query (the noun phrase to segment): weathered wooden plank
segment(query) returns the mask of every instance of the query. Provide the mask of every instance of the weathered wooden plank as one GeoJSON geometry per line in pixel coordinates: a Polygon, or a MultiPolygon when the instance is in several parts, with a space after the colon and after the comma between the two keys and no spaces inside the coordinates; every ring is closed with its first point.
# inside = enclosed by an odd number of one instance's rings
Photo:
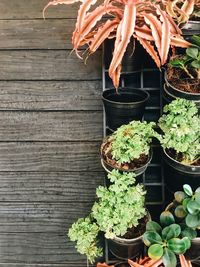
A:
{"type": "MultiPolygon", "coordinates": [[[[0,233],[4,233],[8,232],[15,233],[33,233],[44,232],[65,233],[73,223],[79,218],[87,216],[90,212],[92,204],[94,200],[94,193],[93,195],[93,201],[90,203],[81,203],[76,201],[71,203],[67,202],[63,203],[38,203],[6,202],[2,202],[0,206],[0,233]]],[[[78,194],[77,197],[78,200],[78,194]]]]}
{"type": "Polygon", "coordinates": [[[5,143],[1,142],[0,145],[0,171],[42,171],[46,172],[73,171],[97,171],[102,170],[100,166],[99,153],[99,144],[96,142],[29,142],[13,142],[5,143]]]}
{"type": "Polygon", "coordinates": [[[60,112],[33,112],[11,111],[2,111],[0,114],[0,140],[3,141],[81,141],[93,141],[102,139],[102,112],[68,112],[64,111],[60,112]]]}
{"type": "MultiPolygon", "coordinates": [[[[45,264],[39,263],[34,264],[28,263],[0,263],[0,266],[5,267],[73,267],[71,266],[80,267],[86,267],[86,262],[87,261],[83,260],[80,262],[73,262],[69,261],[62,264],[58,263],[52,264],[53,263],[48,264],[44,263],[45,264]]],[[[94,265],[90,264],[90,267],[94,267],[97,265],[94,265]]],[[[101,262],[103,262],[102,260],[101,262]]]]}
{"type": "Polygon", "coordinates": [[[101,75],[101,52],[99,51],[93,55],[88,59],[87,65],[73,54],[70,55],[70,51],[58,50],[31,50],[23,51],[0,51],[0,60],[1,64],[0,73],[0,80],[93,80],[100,79],[101,75]]]}
{"type": "Polygon", "coordinates": [[[43,19],[39,20],[0,20],[0,32],[1,36],[0,41],[0,49],[72,49],[71,40],[73,30],[75,26],[76,20],[72,19],[48,19],[44,21],[43,19]]]}
{"type": "Polygon", "coordinates": [[[74,247],[74,243],[69,241],[69,240],[64,233],[60,234],[60,233],[6,233],[4,234],[0,234],[0,263],[11,263],[15,262],[20,263],[44,263],[48,264],[52,263],[53,264],[69,262],[80,262],[82,261],[84,265],[86,261],[85,257],[77,253],[74,247]]]}
{"type": "Polygon", "coordinates": [[[0,110],[75,110],[102,110],[101,93],[102,89],[102,85],[100,81],[70,81],[66,82],[46,81],[14,81],[16,82],[8,81],[0,81],[0,110]]]}
{"type": "MultiPolygon", "coordinates": [[[[28,0],[30,1],[24,0],[1,0],[0,3],[1,19],[23,19],[38,18],[42,18],[42,11],[44,7],[49,1],[50,0],[28,0]]],[[[56,7],[52,7],[47,10],[45,14],[46,19],[47,18],[76,18],[77,14],[77,9],[79,5],[80,4],[77,4],[73,5],[65,6],[67,5],[61,5],[56,7]]]]}
{"type": "Polygon", "coordinates": [[[104,172],[56,172],[43,173],[35,172],[0,172],[0,202],[12,201],[35,202],[71,202],[73,203],[78,201],[83,202],[91,202],[94,200],[96,188],[99,184],[103,184],[104,178],[104,172]]]}

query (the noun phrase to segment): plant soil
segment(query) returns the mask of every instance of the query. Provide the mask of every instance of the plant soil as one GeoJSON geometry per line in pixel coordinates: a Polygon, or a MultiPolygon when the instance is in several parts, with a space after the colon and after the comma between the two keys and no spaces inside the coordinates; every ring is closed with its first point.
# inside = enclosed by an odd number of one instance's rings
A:
{"type": "Polygon", "coordinates": [[[148,159],[148,156],[144,154],[141,154],[139,159],[135,159],[130,162],[131,163],[127,163],[119,164],[114,158],[113,160],[112,153],[112,149],[111,142],[107,141],[106,142],[102,144],[101,149],[101,153],[103,158],[107,163],[115,168],[125,170],[131,170],[139,168],[143,166],[147,163],[148,159]]]}
{"type": "Polygon", "coordinates": [[[167,78],[170,85],[171,83],[171,85],[179,90],[190,93],[199,93],[200,95],[200,80],[197,78],[193,78],[195,79],[188,78],[187,74],[182,70],[178,68],[176,68],[168,67],[167,72],[167,78]]]}
{"type": "Polygon", "coordinates": [[[149,219],[148,220],[148,216],[146,216],[141,219],[140,219],[137,227],[133,227],[128,229],[125,235],[120,238],[131,239],[136,238],[144,234],[146,227],[146,223],[147,223],[149,219]]]}
{"type": "MultiPolygon", "coordinates": [[[[177,152],[173,149],[166,149],[167,154],[174,159],[179,162],[181,162],[183,160],[183,156],[181,152],[179,153],[177,152]]],[[[191,166],[200,166],[200,159],[198,159],[198,160],[192,163],[191,166]]]]}

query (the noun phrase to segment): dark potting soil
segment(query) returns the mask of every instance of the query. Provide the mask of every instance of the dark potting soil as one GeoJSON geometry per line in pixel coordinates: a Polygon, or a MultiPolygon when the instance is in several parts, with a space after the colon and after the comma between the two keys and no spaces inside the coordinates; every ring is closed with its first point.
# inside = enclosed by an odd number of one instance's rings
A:
{"type": "MultiPolygon", "coordinates": [[[[181,152],[177,153],[179,152],[177,152],[173,149],[166,149],[167,154],[174,159],[179,162],[181,162],[183,160],[183,156],[181,152]]],[[[198,160],[191,164],[191,166],[200,166],[200,159],[198,159],[198,160]]]]}
{"type": "MultiPolygon", "coordinates": [[[[190,78],[189,79],[187,75],[183,70],[176,68],[172,68],[168,67],[167,71],[167,75],[168,81],[171,85],[180,90],[183,91],[190,93],[200,93],[200,78],[199,80],[196,76],[194,79],[190,78]]],[[[191,74],[195,76],[195,73],[192,73],[192,70],[191,73],[191,74]]]]}
{"type": "Polygon", "coordinates": [[[139,223],[137,227],[133,227],[128,229],[125,235],[120,238],[131,239],[136,238],[144,234],[146,228],[146,224],[148,221],[148,216],[145,216],[145,217],[139,220],[139,223]]]}
{"type": "Polygon", "coordinates": [[[102,154],[104,161],[108,162],[107,163],[115,168],[121,169],[124,170],[136,169],[141,167],[145,165],[146,164],[148,160],[148,156],[144,154],[141,154],[139,159],[135,159],[129,163],[125,163],[121,164],[117,163],[118,162],[114,159],[113,159],[111,151],[112,151],[111,142],[107,142],[102,144],[102,154]]]}

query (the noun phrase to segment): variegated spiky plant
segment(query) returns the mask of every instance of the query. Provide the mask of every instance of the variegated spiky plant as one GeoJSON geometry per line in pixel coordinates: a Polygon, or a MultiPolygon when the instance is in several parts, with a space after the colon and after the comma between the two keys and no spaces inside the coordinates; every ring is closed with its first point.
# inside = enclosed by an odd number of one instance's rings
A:
{"type": "Polygon", "coordinates": [[[81,4],[78,12],[76,26],[72,38],[72,42],[74,49],[80,58],[79,48],[85,45],[88,45],[89,54],[93,54],[107,38],[115,38],[114,49],[109,69],[109,75],[113,81],[114,86],[118,89],[121,70],[121,64],[124,54],[131,39],[133,37],[139,41],[155,62],[159,69],[162,65],[166,63],[170,46],[176,46],[185,48],[191,45],[181,37],[181,31],[175,23],[171,16],[166,12],[166,4],[169,1],[161,0],[104,0],[99,5],[96,0],[55,0],[49,2],[44,9],[44,12],[48,6],[62,4],[72,4],[76,2],[81,2],[81,4]]]}
{"type": "Polygon", "coordinates": [[[200,0],[171,0],[166,2],[166,9],[168,13],[172,17],[178,22],[178,24],[184,23],[187,22],[191,15],[197,16],[197,13],[199,13],[200,5],[200,0]]]}

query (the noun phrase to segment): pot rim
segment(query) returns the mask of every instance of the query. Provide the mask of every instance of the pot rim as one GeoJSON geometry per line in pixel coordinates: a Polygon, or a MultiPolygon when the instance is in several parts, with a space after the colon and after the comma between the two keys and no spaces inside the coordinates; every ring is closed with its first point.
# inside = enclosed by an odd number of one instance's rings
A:
{"type": "Polygon", "coordinates": [[[119,87],[119,91],[121,89],[126,89],[130,90],[129,93],[134,92],[136,92],[146,94],[146,96],[143,100],[139,101],[131,102],[120,102],[109,100],[104,96],[104,93],[110,91],[116,91],[115,88],[111,88],[107,89],[104,91],[103,90],[102,96],[102,100],[103,100],[110,103],[115,104],[122,105],[126,104],[127,105],[131,105],[136,104],[134,105],[145,102],[149,99],[150,95],[149,94],[146,90],[139,89],[139,88],[123,87],[119,87]]]}
{"type": "MultiPolygon", "coordinates": [[[[123,242],[128,243],[132,243],[133,241],[137,241],[141,240],[143,235],[141,235],[135,238],[129,239],[117,237],[117,236],[112,239],[109,240],[111,240],[118,241],[122,243],[123,242]]],[[[146,214],[149,220],[147,221],[151,221],[151,216],[148,210],[146,208],[147,213],[146,214]]],[[[145,216],[141,218],[141,219],[145,217],[145,216]]]]}
{"type": "MultiPolygon", "coordinates": [[[[166,84],[164,84],[164,89],[166,93],[166,86],[169,86],[175,90],[186,95],[192,96],[192,95],[196,96],[200,96],[200,93],[192,93],[186,92],[175,87],[168,81],[167,72],[167,70],[165,70],[165,74],[164,76],[166,84]]],[[[172,95],[169,93],[169,92],[167,92],[170,96],[175,97],[177,97],[172,95]]]]}
{"type": "Polygon", "coordinates": [[[200,166],[196,166],[184,164],[176,160],[169,155],[168,154],[166,151],[167,150],[163,148],[164,154],[171,160],[175,162],[179,165],[193,168],[197,168],[198,170],[198,167],[200,171],[200,166]]]}
{"type": "MultiPolygon", "coordinates": [[[[130,169],[124,169],[117,167],[116,167],[113,165],[112,165],[106,161],[104,160],[102,150],[103,152],[103,148],[106,143],[106,142],[103,141],[101,146],[100,149],[100,153],[101,161],[106,164],[110,167],[114,169],[116,169],[120,171],[127,172],[136,172],[137,170],[137,173],[140,169],[143,170],[143,168],[149,164],[152,159],[153,155],[153,150],[151,146],[150,147],[149,151],[148,158],[147,162],[142,166],[138,168],[130,169]]],[[[107,136],[102,140],[105,140],[106,141],[109,137],[111,135],[107,136]]]]}

